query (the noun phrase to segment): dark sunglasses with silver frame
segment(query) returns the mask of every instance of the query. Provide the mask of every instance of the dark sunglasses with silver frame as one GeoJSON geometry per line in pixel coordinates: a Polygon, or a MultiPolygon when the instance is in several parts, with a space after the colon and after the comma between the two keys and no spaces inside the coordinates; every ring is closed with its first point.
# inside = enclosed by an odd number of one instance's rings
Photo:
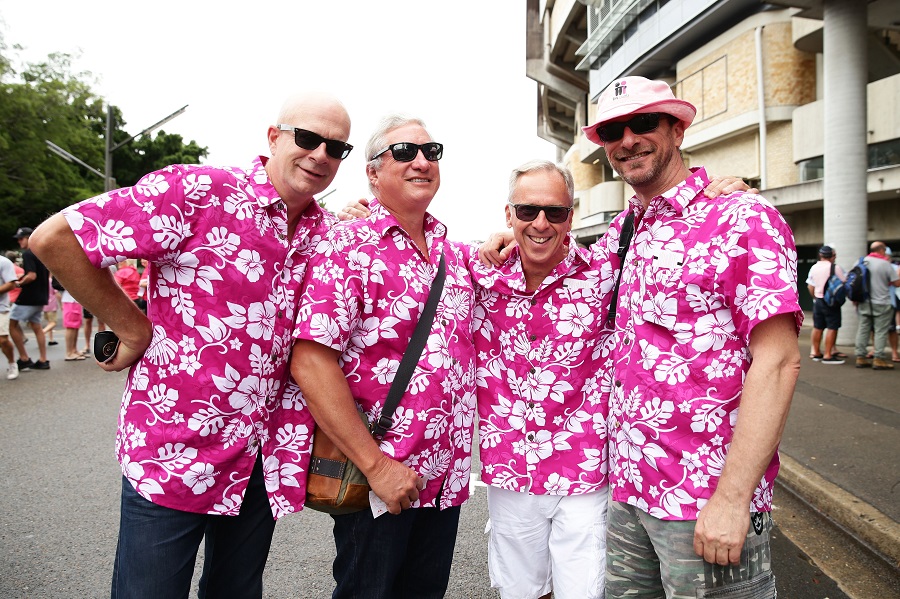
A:
{"type": "Polygon", "coordinates": [[[555,206],[546,206],[526,204],[515,204],[508,201],[508,205],[514,209],[516,218],[524,222],[532,222],[537,218],[541,211],[543,211],[548,222],[555,224],[559,224],[566,221],[573,207],[555,206]]]}
{"type": "Polygon", "coordinates": [[[282,131],[293,131],[295,144],[299,147],[306,150],[315,150],[324,142],[326,146],[326,152],[331,158],[343,160],[347,157],[353,148],[352,145],[343,141],[325,138],[314,132],[286,124],[278,124],[278,129],[282,131]]]}
{"type": "Polygon", "coordinates": [[[442,158],[443,144],[435,142],[429,142],[422,144],[417,144],[409,142],[398,142],[390,145],[375,153],[370,160],[374,160],[389,150],[394,160],[400,162],[410,162],[415,159],[420,149],[425,159],[431,162],[437,162],[442,158]]]}
{"type": "Polygon", "coordinates": [[[631,130],[633,134],[638,135],[645,134],[653,131],[658,128],[662,114],[660,113],[642,113],[636,115],[627,121],[613,122],[608,122],[597,126],[596,131],[600,140],[605,143],[614,142],[623,138],[626,126],[631,130]]]}

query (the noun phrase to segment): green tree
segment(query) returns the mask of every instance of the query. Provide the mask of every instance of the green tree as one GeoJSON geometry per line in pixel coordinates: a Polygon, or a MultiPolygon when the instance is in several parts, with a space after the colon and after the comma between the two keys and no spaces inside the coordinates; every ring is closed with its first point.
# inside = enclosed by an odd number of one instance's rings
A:
{"type": "MultiPolygon", "coordinates": [[[[44,140],[50,140],[86,163],[102,170],[104,161],[106,117],[103,99],[92,92],[93,76],[88,72],[73,73],[71,54],[50,54],[45,61],[26,65],[19,73],[0,32],[0,207],[0,248],[15,245],[11,237],[19,226],[35,226],[48,216],[73,203],[103,192],[103,179],[79,165],[67,161],[49,151],[44,140]]],[[[113,176],[120,185],[131,185],[146,173],[173,163],[197,163],[207,155],[207,149],[192,141],[186,145],[180,135],[161,132],[157,136],[146,135],[119,148],[113,155],[113,176]]],[[[132,136],[123,129],[126,123],[119,109],[112,106],[116,126],[112,136],[115,144],[128,139],[132,136]]]]}
{"type": "MultiPolygon", "coordinates": [[[[129,186],[133,185],[146,174],[169,164],[196,164],[207,155],[207,148],[201,147],[193,140],[186,144],[181,135],[160,130],[154,138],[148,135],[139,138],[117,150],[113,156],[113,170],[116,181],[119,186],[129,186]]],[[[131,137],[125,134],[124,139],[131,137]]]]}
{"type": "MultiPolygon", "coordinates": [[[[48,152],[44,139],[52,139],[89,163],[97,161],[98,142],[91,125],[103,116],[101,100],[94,95],[83,78],[90,74],[70,75],[71,56],[53,53],[46,62],[30,65],[20,74],[21,82],[9,83],[1,82],[0,93],[0,196],[5,207],[0,213],[0,234],[6,242],[17,226],[34,226],[49,214],[90,192],[99,190],[96,182],[88,180],[80,167],[66,162],[48,152]]],[[[7,76],[14,71],[10,68],[6,72],[7,76]]]]}

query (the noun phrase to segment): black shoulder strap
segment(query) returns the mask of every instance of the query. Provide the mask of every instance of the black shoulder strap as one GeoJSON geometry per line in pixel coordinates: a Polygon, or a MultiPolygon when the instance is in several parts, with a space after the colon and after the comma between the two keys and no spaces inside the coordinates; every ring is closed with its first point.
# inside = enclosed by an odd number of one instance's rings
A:
{"type": "Polygon", "coordinates": [[[612,293],[610,307],[606,321],[606,325],[614,321],[616,313],[619,290],[624,263],[634,232],[634,214],[630,209],[623,223],[619,238],[619,245],[617,251],[617,255],[620,261],[620,266],[615,285],[612,293]]]}
{"type": "Polygon", "coordinates": [[[437,272],[433,281],[427,301],[393,380],[380,417],[369,426],[374,437],[382,437],[391,426],[393,414],[398,406],[403,396],[424,348],[429,335],[444,284],[445,274],[445,261],[442,253],[437,272]]]}
{"type": "MultiPolygon", "coordinates": [[[[831,264],[830,270],[830,274],[829,279],[834,276],[835,272],[835,264],[833,261],[831,264]]],[[[828,282],[829,281],[826,281],[826,287],[828,282]]]]}

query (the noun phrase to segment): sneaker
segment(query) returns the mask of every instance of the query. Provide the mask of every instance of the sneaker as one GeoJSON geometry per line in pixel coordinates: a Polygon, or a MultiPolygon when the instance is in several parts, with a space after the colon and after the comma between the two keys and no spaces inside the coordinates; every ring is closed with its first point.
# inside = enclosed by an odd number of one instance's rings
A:
{"type": "Polygon", "coordinates": [[[856,359],[856,368],[866,368],[872,366],[872,361],[865,357],[858,356],[856,359]]]}
{"type": "Polygon", "coordinates": [[[58,342],[56,341],[51,341],[53,340],[47,342],[48,347],[49,346],[53,346],[58,345],[58,342]]]}
{"type": "Polygon", "coordinates": [[[7,380],[12,380],[17,379],[19,375],[19,368],[16,362],[8,364],[7,380]]]}
{"type": "Polygon", "coordinates": [[[18,359],[17,364],[18,370],[21,372],[30,370],[36,365],[31,359],[25,360],[18,359]]]}
{"type": "Polygon", "coordinates": [[[879,358],[875,358],[872,366],[873,370],[891,370],[895,368],[893,363],[879,358]]]}
{"type": "Polygon", "coordinates": [[[810,357],[812,360],[817,362],[822,360],[824,355],[820,354],[810,354],[810,357]]]}
{"type": "Polygon", "coordinates": [[[32,368],[35,370],[49,370],[50,366],[49,361],[42,361],[38,360],[40,361],[35,362],[32,368]]]}
{"type": "Polygon", "coordinates": [[[835,356],[830,357],[824,357],[819,361],[823,364],[830,364],[837,365],[844,364],[845,360],[835,356]]]}

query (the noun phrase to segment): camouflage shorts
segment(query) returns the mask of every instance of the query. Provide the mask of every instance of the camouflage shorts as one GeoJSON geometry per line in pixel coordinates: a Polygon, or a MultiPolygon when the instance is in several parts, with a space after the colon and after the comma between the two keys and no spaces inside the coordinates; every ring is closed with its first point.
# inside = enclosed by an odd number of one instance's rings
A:
{"type": "Polygon", "coordinates": [[[769,513],[754,514],[755,526],[751,526],[742,551],[740,565],[721,566],[708,563],[694,553],[693,538],[696,521],[662,521],[641,510],[626,504],[610,501],[608,510],[606,599],[633,598],[676,599],[772,599],[776,597],[775,582],[771,567],[770,534],[773,522],[769,513]]]}

